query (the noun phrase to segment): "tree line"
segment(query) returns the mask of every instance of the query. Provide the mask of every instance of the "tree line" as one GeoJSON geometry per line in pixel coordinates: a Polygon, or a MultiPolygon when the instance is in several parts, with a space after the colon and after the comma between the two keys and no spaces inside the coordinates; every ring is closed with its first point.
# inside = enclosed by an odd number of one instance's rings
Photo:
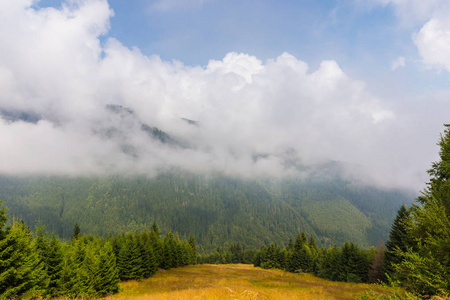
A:
{"type": "Polygon", "coordinates": [[[22,220],[13,219],[10,225],[6,226],[7,221],[6,208],[2,208],[0,212],[0,299],[10,299],[17,298],[24,299],[65,297],[72,298],[95,298],[119,292],[119,281],[148,278],[154,274],[158,268],[168,269],[196,263],[196,246],[195,239],[191,237],[188,241],[179,239],[178,235],[170,232],[161,238],[158,226],[154,223],[150,231],[138,231],[105,238],[80,234],[79,224],[75,225],[71,239],[67,241],[60,240],[54,233],[50,235],[46,233],[45,228],[38,223],[34,232],[29,229],[22,220]]]}
{"type": "Polygon", "coordinates": [[[199,261],[203,263],[214,263],[218,264],[235,263],[250,263],[257,267],[268,269],[275,268],[297,273],[311,273],[322,278],[334,281],[363,282],[375,282],[380,278],[375,278],[375,271],[377,267],[372,263],[380,249],[372,247],[368,249],[362,248],[353,243],[346,242],[342,247],[320,248],[317,245],[312,235],[308,238],[306,234],[303,232],[298,234],[295,240],[290,239],[287,247],[282,247],[274,243],[256,250],[243,250],[239,243],[232,243],[226,252],[219,246],[214,253],[207,255],[199,255],[199,261]]]}
{"type": "Polygon", "coordinates": [[[336,175],[323,178],[319,175],[309,179],[291,178],[276,180],[265,178],[244,179],[215,175],[207,176],[191,174],[177,170],[160,174],[154,178],[110,176],[102,177],[83,177],[71,178],[60,176],[15,177],[0,175],[0,198],[9,209],[10,213],[21,217],[28,224],[34,224],[39,221],[61,238],[69,239],[76,221],[84,232],[103,237],[150,228],[155,221],[164,235],[171,230],[179,233],[181,238],[187,239],[190,235],[194,236],[199,246],[199,253],[215,251],[217,247],[239,242],[246,248],[259,248],[272,242],[282,245],[301,231],[314,235],[319,246],[342,245],[347,239],[364,246],[376,245],[380,238],[387,239],[390,225],[395,216],[395,212],[402,203],[413,203],[414,196],[391,190],[385,190],[354,184],[336,175]]]}

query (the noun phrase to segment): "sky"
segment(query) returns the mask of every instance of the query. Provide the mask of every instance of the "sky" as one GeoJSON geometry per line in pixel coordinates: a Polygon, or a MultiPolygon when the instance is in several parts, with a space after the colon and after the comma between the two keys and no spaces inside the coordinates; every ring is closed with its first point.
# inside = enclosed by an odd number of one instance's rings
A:
{"type": "Polygon", "coordinates": [[[340,165],[344,176],[380,186],[421,190],[429,179],[426,171],[438,157],[437,141],[450,117],[450,2],[446,0],[239,0],[40,0],[2,0],[0,7],[0,175],[64,175],[135,174],[152,176],[174,168],[199,173],[217,173],[250,178],[260,176],[307,176],[310,171],[333,162],[340,165]],[[177,143],[162,143],[148,134],[144,126],[161,129],[177,143]]]}

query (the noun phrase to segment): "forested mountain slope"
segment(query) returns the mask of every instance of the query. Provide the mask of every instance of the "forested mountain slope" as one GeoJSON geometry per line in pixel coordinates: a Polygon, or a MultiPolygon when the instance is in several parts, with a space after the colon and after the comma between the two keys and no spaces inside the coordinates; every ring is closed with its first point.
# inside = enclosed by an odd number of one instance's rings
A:
{"type": "Polygon", "coordinates": [[[236,179],[219,176],[204,177],[185,173],[174,172],[160,175],[151,179],[143,177],[93,177],[79,178],[57,177],[0,177],[0,198],[9,209],[9,215],[21,216],[27,224],[35,224],[39,219],[49,231],[53,230],[62,238],[69,238],[76,222],[80,225],[82,232],[104,236],[125,231],[148,229],[155,222],[160,226],[162,233],[172,230],[177,231],[182,238],[194,236],[200,248],[208,252],[218,246],[226,246],[233,242],[240,242],[246,248],[255,248],[273,242],[282,245],[301,231],[314,235],[319,245],[340,244],[347,240],[366,246],[374,245],[388,237],[390,226],[400,205],[412,203],[414,196],[397,190],[384,190],[350,183],[342,179],[314,180],[287,179],[283,180],[255,179],[236,179]]]}

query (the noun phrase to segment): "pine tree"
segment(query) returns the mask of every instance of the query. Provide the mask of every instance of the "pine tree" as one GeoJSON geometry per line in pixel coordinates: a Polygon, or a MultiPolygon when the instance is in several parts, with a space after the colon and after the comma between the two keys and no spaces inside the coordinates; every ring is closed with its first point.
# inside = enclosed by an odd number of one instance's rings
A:
{"type": "MultiPolygon", "coordinates": [[[[22,297],[24,294],[27,297],[32,297],[44,294],[43,286],[45,286],[45,278],[44,265],[39,259],[32,246],[31,236],[28,228],[20,221],[14,220],[11,229],[6,231],[1,230],[1,234],[4,238],[0,242],[0,299],[11,299],[15,297],[22,297]]],[[[4,214],[4,210],[0,210],[0,215],[4,214]]],[[[2,215],[0,220],[6,220],[2,215]]]]}
{"type": "Polygon", "coordinates": [[[143,278],[142,262],[141,251],[137,242],[132,233],[128,233],[125,237],[125,243],[121,249],[119,253],[119,263],[120,261],[119,269],[119,273],[120,279],[125,280],[139,279],[143,278]]]}
{"type": "Polygon", "coordinates": [[[176,245],[174,237],[172,232],[169,232],[165,237],[163,243],[163,262],[162,264],[163,268],[167,270],[176,266],[177,261],[176,260],[176,245]]]}
{"type": "Polygon", "coordinates": [[[92,270],[89,282],[89,295],[92,296],[99,297],[111,294],[117,293],[119,289],[119,276],[115,257],[112,246],[109,242],[103,243],[98,241],[96,245],[92,245],[90,251],[90,256],[93,257],[89,260],[92,265],[90,267],[85,260],[86,267],[92,270]]]}
{"type": "Polygon", "coordinates": [[[438,143],[440,147],[439,156],[440,159],[432,164],[432,168],[428,172],[431,177],[429,184],[418,199],[419,204],[412,207],[411,212],[411,217],[412,221],[408,223],[408,232],[412,237],[415,243],[415,248],[412,248],[405,252],[400,252],[404,259],[401,263],[394,265],[395,271],[395,279],[400,281],[411,290],[418,291],[422,294],[434,294],[439,290],[450,290],[450,169],[450,124],[445,124],[446,128],[438,143]]]}
{"type": "Polygon", "coordinates": [[[78,223],[76,222],[74,226],[72,237],[72,240],[75,240],[79,238],[81,231],[81,230],[78,223]]]}
{"type": "Polygon", "coordinates": [[[48,290],[48,286],[50,281],[48,274],[48,256],[50,253],[48,237],[45,232],[45,228],[41,225],[40,220],[36,227],[35,234],[35,238],[33,241],[32,246],[38,260],[38,263],[43,265],[43,272],[44,280],[42,280],[40,288],[43,290],[48,290]]]}
{"type": "Polygon", "coordinates": [[[401,206],[393,223],[389,237],[388,241],[386,243],[386,248],[382,265],[384,275],[383,277],[385,281],[387,277],[391,277],[394,272],[394,265],[402,262],[403,258],[402,253],[407,252],[408,248],[412,246],[412,242],[409,236],[407,227],[410,219],[410,213],[405,206],[401,206]]]}
{"type": "Polygon", "coordinates": [[[88,289],[89,275],[87,271],[84,267],[84,262],[87,256],[87,248],[84,239],[79,237],[80,238],[74,239],[66,245],[64,250],[65,254],[64,257],[62,277],[61,278],[63,294],[69,297],[76,297],[87,296],[89,293],[88,289]]]}
{"type": "Polygon", "coordinates": [[[50,241],[49,245],[47,249],[48,251],[46,255],[47,260],[46,263],[47,270],[47,274],[49,278],[49,282],[47,290],[47,294],[51,297],[56,297],[62,295],[62,275],[63,271],[64,255],[62,251],[61,243],[53,231],[50,241]]]}
{"type": "Polygon", "coordinates": [[[156,223],[155,221],[152,225],[151,230],[151,232],[155,233],[159,238],[160,232],[160,230],[157,224],[156,223]]]}
{"type": "Polygon", "coordinates": [[[192,259],[191,264],[197,264],[197,254],[195,238],[193,236],[189,236],[189,238],[188,242],[190,246],[192,249],[192,259]]]}

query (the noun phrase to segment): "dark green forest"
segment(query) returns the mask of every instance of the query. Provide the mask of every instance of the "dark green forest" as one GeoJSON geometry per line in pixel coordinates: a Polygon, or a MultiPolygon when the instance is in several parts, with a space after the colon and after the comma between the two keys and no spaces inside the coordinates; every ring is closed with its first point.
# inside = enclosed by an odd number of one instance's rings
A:
{"type": "Polygon", "coordinates": [[[119,281],[138,280],[152,276],[158,268],[169,269],[196,263],[197,259],[195,239],[191,237],[187,240],[182,240],[170,231],[162,238],[158,227],[155,223],[149,231],[140,231],[102,238],[96,236],[82,234],[80,227],[76,223],[70,240],[63,241],[54,234],[47,234],[44,227],[39,223],[33,231],[21,220],[14,218],[9,226],[5,226],[7,219],[6,208],[1,208],[0,213],[0,299],[27,299],[64,297],[73,298],[95,298],[119,292],[119,281]]]}
{"type": "Polygon", "coordinates": [[[388,190],[351,183],[338,177],[331,179],[286,179],[282,180],[229,178],[221,176],[207,177],[180,172],[160,174],[157,178],[133,177],[93,177],[79,178],[57,177],[0,177],[0,198],[9,208],[10,214],[20,217],[28,224],[34,224],[38,221],[62,238],[69,239],[74,224],[78,223],[84,232],[104,237],[108,235],[147,229],[155,222],[160,226],[163,233],[173,230],[179,233],[183,239],[193,235],[199,244],[200,251],[211,252],[219,246],[227,247],[232,243],[240,243],[246,248],[258,248],[273,242],[282,245],[299,232],[304,232],[315,237],[319,246],[341,244],[350,240],[360,245],[368,246],[375,245],[388,237],[390,226],[400,205],[412,203],[414,196],[398,190],[388,190]]]}

